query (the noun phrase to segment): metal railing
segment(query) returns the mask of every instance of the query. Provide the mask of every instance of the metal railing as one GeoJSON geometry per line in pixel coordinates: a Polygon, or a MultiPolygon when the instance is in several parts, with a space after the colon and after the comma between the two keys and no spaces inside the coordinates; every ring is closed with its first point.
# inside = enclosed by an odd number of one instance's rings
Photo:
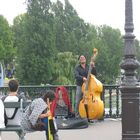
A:
{"type": "MultiPolygon", "coordinates": [[[[119,87],[118,85],[104,85],[103,88],[103,92],[101,94],[101,99],[103,100],[104,104],[105,111],[104,112],[104,118],[117,118],[121,117],[121,96],[120,92],[119,87]]],[[[25,96],[29,99],[33,100],[33,99],[41,96],[41,91],[44,90],[51,90],[55,91],[57,87],[59,87],[60,85],[53,85],[39,86],[36,85],[32,86],[28,85],[30,86],[20,86],[19,88],[19,92],[24,92],[25,96]]],[[[75,100],[76,86],[74,85],[61,85],[61,86],[64,86],[68,91],[69,96],[72,107],[74,109],[75,104],[75,100]]],[[[8,93],[8,87],[4,86],[6,87],[0,87],[0,92],[1,96],[2,96],[8,93]]]]}

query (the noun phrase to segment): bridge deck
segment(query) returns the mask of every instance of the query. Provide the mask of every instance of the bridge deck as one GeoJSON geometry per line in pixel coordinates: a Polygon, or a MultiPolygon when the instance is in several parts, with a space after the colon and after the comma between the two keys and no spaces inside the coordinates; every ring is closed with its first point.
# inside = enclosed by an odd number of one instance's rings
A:
{"type": "MultiPolygon", "coordinates": [[[[94,123],[90,124],[88,128],[82,129],[73,129],[69,130],[67,129],[63,130],[59,130],[59,134],[60,140],[121,140],[121,130],[122,132],[121,125],[121,120],[119,119],[107,119],[103,121],[97,121],[94,123]]],[[[28,133],[26,136],[26,140],[45,140],[45,133],[43,132],[35,132],[33,133],[28,133]]],[[[18,138],[15,132],[3,132],[2,135],[2,140],[7,140],[9,139],[18,140],[18,138]]]]}

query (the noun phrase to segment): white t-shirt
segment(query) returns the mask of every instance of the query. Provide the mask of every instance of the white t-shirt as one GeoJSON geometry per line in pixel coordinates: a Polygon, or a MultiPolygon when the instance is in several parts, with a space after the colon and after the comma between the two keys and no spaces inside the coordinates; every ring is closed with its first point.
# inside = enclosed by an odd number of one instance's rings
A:
{"type": "MultiPolygon", "coordinates": [[[[21,113],[19,109],[18,109],[14,118],[12,119],[8,119],[8,124],[6,125],[20,125],[21,119],[21,113]]],[[[20,99],[16,96],[7,96],[4,101],[5,102],[18,102],[19,100],[20,99]]],[[[15,109],[16,108],[6,108],[6,114],[9,118],[13,116],[15,109]]]]}
{"type": "Polygon", "coordinates": [[[4,128],[5,127],[4,118],[4,105],[1,99],[0,100],[0,128],[4,128]]]}

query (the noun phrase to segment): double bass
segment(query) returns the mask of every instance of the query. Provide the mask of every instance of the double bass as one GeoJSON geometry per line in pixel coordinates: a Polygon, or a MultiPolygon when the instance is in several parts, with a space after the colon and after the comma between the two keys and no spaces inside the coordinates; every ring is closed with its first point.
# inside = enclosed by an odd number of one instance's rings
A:
{"type": "MultiPolygon", "coordinates": [[[[89,65],[89,69],[87,78],[86,82],[83,83],[82,88],[83,97],[79,104],[79,113],[81,117],[82,118],[86,118],[90,120],[94,119],[98,119],[102,118],[104,111],[104,104],[100,97],[101,97],[101,94],[103,90],[103,86],[101,82],[94,76],[96,75],[91,74],[92,67],[93,66],[89,65]]],[[[93,56],[91,57],[91,61],[94,62],[96,57],[98,53],[98,51],[95,47],[93,50],[93,56]]]]}

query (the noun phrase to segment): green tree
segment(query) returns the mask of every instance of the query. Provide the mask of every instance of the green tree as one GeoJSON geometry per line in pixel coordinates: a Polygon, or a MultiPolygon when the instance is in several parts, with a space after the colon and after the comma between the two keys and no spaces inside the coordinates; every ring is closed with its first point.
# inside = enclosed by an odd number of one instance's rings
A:
{"type": "Polygon", "coordinates": [[[87,25],[78,15],[76,11],[69,2],[68,0],[65,0],[65,4],[62,3],[58,0],[57,1],[57,2],[53,4],[53,8],[55,20],[55,27],[56,45],[56,49],[57,47],[58,51],[63,52],[68,51],[72,52],[76,54],[78,54],[80,49],[83,46],[79,46],[81,45],[80,42],[83,37],[86,37],[87,29],[87,25]]]}
{"type": "Polygon", "coordinates": [[[1,15],[0,16],[0,61],[4,63],[5,65],[11,62],[12,62],[15,57],[15,54],[16,50],[13,46],[13,41],[14,39],[13,34],[11,28],[8,23],[6,19],[1,15]]]}
{"type": "Polygon", "coordinates": [[[86,36],[81,38],[80,43],[79,47],[80,46],[78,53],[79,54],[84,54],[86,56],[87,60],[87,62],[89,62],[91,57],[93,54],[93,50],[94,48],[98,48],[98,39],[96,27],[93,25],[88,25],[87,29],[86,29],[87,31],[86,36]]]}
{"type": "Polygon", "coordinates": [[[75,83],[74,72],[75,64],[76,66],[78,56],[73,54],[72,52],[61,52],[59,53],[58,53],[55,59],[54,64],[54,77],[55,79],[53,80],[53,84],[67,85],[71,85],[75,83]]]}
{"type": "Polygon", "coordinates": [[[21,81],[22,85],[24,81],[24,77],[26,73],[23,67],[24,67],[25,64],[26,66],[26,62],[24,62],[28,60],[25,60],[26,45],[27,41],[26,42],[27,38],[26,29],[26,24],[27,14],[23,14],[18,16],[14,19],[14,20],[12,28],[13,33],[15,38],[14,41],[14,47],[16,48],[17,52],[16,56],[17,56],[15,60],[16,74],[16,78],[17,78],[21,81]]]}
{"type": "MultiPolygon", "coordinates": [[[[55,47],[54,26],[53,19],[53,15],[51,12],[51,4],[50,0],[39,0],[41,1],[35,0],[28,0],[28,8],[26,17],[26,21],[24,25],[24,33],[23,31],[24,36],[22,36],[24,39],[24,44],[23,48],[19,47],[20,49],[18,50],[19,54],[19,61],[18,66],[20,69],[18,72],[18,77],[20,81],[24,84],[34,84],[49,83],[52,78],[52,65],[53,57],[54,57],[56,53],[54,52],[56,51],[55,47]]],[[[23,24],[19,24],[20,27],[23,24]]]]}
{"type": "Polygon", "coordinates": [[[102,79],[106,81],[104,82],[110,84],[110,83],[114,83],[118,75],[119,77],[120,68],[119,64],[120,64],[122,58],[123,48],[123,41],[122,36],[119,30],[118,29],[114,29],[108,26],[105,25],[98,28],[98,33],[99,39],[97,47],[99,50],[99,54],[97,59],[97,63],[98,72],[102,79]]]}
{"type": "MultiPolygon", "coordinates": [[[[49,0],[28,0],[28,9],[26,14],[16,18],[15,21],[13,30],[15,34],[15,41],[14,45],[18,51],[17,67],[18,65],[17,75],[21,82],[27,84],[53,83],[57,84],[61,82],[66,84],[69,83],[74,83],[74,79],[71,74],[73,72],[66,73],[63,66],[68,59],[72,69],[74,69],[73,63],[71,61],[71,56],[75,57],[81,54],[86,55],[87,59],[89,63],[93,48],[97,48],[99,51],[99,55],[97,56],[96,65],[98,73],[99,80],[105,80],[105,83],[110,83],[115,82],[115,78],[119,75],[119,71],[120,69],[119,64],[122,58],[122,53],[123,43],[121,34],[118,29],[114,29],[110,27],[105,25],[101,26],[95,26],[84,22],[78,15],[76,11],[69,2],[68,0],[65,0],[65,4],[61,3],[59,0],[55,3],[53,3],[49,0]],[[56,66],[60,67],[58,70],[56,66]],[[58,83],[55,82],[57,78],[58,83]]],[[[66,63],[66,71],[68,71],[67,67],[69,68],[66,63]]]]}

